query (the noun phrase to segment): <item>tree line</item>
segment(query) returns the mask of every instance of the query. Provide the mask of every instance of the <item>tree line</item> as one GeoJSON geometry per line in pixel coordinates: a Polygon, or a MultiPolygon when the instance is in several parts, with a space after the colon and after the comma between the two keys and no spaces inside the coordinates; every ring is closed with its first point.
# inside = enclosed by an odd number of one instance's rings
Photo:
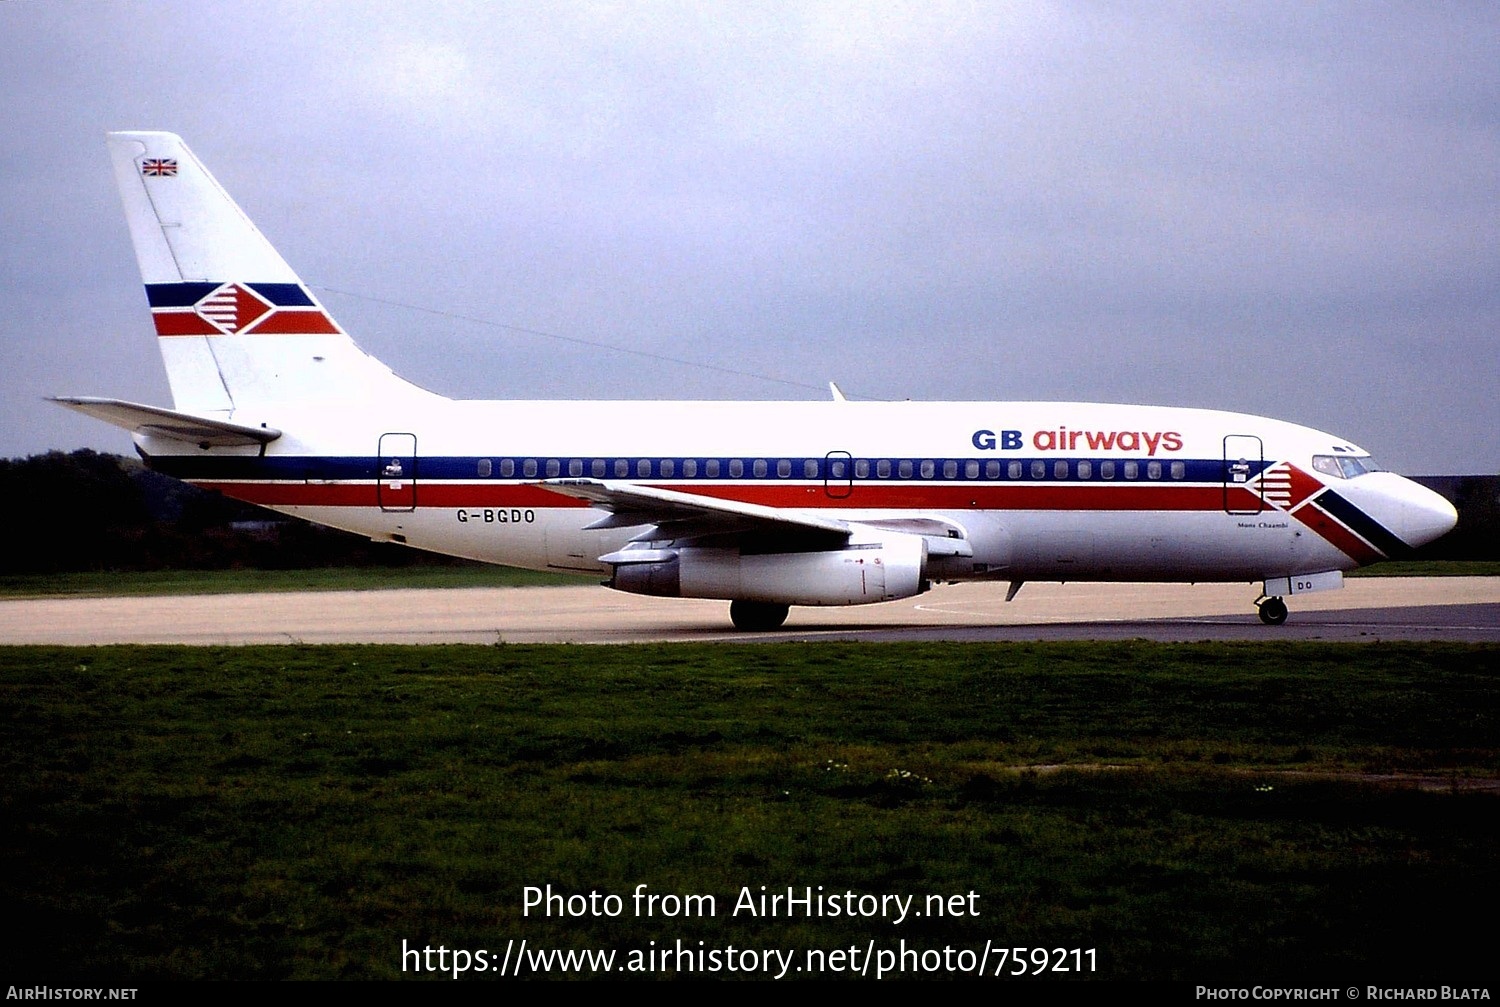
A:
{"type": "Polygon", "coordinates": [[[13,542],[0,559],[0,574],[187,569],[300,569],[339,566],[465,565],[466,561],[423,552],[309,524],[230,499],[153,472],[136,459],[80,449],[69,453],[57,452],[0,461],[0,505],[13,542]]]}

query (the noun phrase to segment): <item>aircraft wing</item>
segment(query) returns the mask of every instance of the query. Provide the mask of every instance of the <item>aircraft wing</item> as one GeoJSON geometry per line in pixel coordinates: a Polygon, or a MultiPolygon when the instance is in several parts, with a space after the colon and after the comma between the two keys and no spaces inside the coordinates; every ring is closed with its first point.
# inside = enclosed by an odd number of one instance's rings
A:
{"type": "Polygon", "coordinates": [[[767,533],[797,540],[824,540],[830,547],[845,542],[852,533],[847,522],[799,514],[772,507],[622,482],[584,479],[552,479],[538,484],[550,491],[588,501],[610,513],[587,527],[591,529],[651,526],[640,538],[682,538],[716,534],[767,533]]]}
{"type": "Polygon", "coordinates": [[[155,435],[206,447],[263,445],[280,437],[282,433],[279,429],[262,426],[250,426],[213,418],[203,417],[164,408],[106,398],[84,397],[52,397],[51,401],[135,433],[155,435]]]}

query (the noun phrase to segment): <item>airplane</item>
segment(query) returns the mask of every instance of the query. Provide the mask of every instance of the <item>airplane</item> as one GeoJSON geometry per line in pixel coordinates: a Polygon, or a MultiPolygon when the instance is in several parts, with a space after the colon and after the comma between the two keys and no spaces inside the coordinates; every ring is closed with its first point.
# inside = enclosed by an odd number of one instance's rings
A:
{"type": "Polygon", "coordinates": [[[177,135],[133,130],[106,136],[172,397],[172,409],[96,396],[52,400],[125,429],[150,468],[230,497],[375,539],[492,563],[600,577],[612,589],[646,595],[727,600],[731,623],[744,632],[781,627],[791,606],[845,606],[910,598],[948,581],[1008,581],[1008,602],[1027,581],[1261,582],[1255,609],[1268,626],[1287,620],[1286,596],[1341,587],[1344,571],[1409,552],[1454,528],[1457,512],[1442,496],[1378,466],[1366,451],[1342,438],[1281,420],[1211,409],[1059,402],[849,402],[834,385],[827,401],[463,401],[414,386],[362,351],[177,135]]]}

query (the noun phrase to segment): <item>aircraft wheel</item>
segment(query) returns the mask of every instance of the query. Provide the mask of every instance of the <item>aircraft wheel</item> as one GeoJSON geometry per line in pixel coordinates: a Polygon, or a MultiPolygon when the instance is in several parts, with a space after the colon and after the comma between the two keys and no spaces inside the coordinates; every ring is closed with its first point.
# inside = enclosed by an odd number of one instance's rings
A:
{"type": "Polygon", "coordinates": [[[774,630],[783,624],[789,613],[789,605],[746,601],[732,601],[729,612],[732,623],[737,629],[747,632],[757,632],[774,630]]]}
{"type": "Polygon", "coordinates": [[[1259,603],[1258,608],[1259,617],[1264,624],[1274,626],[1283,624],[1288,619],[1288,610],[1284,601],[1278,597],[1270,597],[1259,603]]]}

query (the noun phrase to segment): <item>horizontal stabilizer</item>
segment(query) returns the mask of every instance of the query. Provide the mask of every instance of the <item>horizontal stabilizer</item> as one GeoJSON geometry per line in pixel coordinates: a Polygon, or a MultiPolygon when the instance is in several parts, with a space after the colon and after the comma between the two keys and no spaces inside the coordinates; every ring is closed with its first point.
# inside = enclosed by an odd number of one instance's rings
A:
{"type": "Polygon", "coordinates": [[[51,401],[135,433],[164,437],[204,447],[242,446],[267,443],[281,437],[281,430],[264,426],[250,426],[217,419],[203,417],[163,408],[106,398],[84,397],[52,397],[51,401]]]}

